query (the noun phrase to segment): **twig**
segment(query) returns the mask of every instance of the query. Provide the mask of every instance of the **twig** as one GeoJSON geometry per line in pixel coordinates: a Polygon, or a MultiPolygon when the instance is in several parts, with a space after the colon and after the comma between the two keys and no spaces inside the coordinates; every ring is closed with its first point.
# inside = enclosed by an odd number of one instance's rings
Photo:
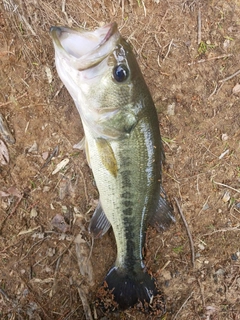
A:
{"type": "Polygon", "coordinates": [[[206,200],[198,214],[199,217],[200,213],[204,210],[204,208],[207,204],[210,197],[209,195],[207,199],[208,200],[206,200]]]}
{"type": "Polygon", "coordinates": [[[221,186],[228,188],[238,193],[240,193],[240,190],[234,188],[225,184],[217,182],[213,180],[213,184],[214,183],[221,186]]]}
{"type": "Polygon", "coordinates": [[[38,241],[31,246],[31,247],[25,255],[25,256],[20,259],[19,262],[25,259],[29,254],[32,249],[37,245],[45,240],[49,238],[49,236],[47,236],[43,238],[38,241]]]}
{"type": "Polygon", "coordinates": [[[29,29],[32,34],[32,35],[37,36],[37,35],[34,30],[33,30],[31,26],[26,19],[25,16],[19,14],[19,15],[25,24],[28,29],[29,29]]]}
{"type": "Polygon", "coordinates": [[[168,49],[166,54],[164,58],[163,57],[163,61],[167,58],[170,52],[172,44],[173,44],[173,38],[170,42],[169,46],[168,44],[168,49]]]}
{"type": "Polygon", "coordinates": [[[202,63],[210,61],[215,60],[226,58],[234,55],[232,54],[223,54],[225,55],[221,55],[219,56],[213,57],[206,59],[202,59],[195,62],[188,63],[189,66],[197,63],[202,63]]]}
{"type": "Polygon", "coordinates": [[[144,12],[145,18],[147,15],[147,11],[145,5],[144,0],[140,1],[142,2],[144,12]]]}
{"type": "Polygon", "coordinates": [[[16,204],[12,210],[4,219],[1,224],[0,229],[0,233],[1,233],[4,226],[6,222],[15,212],[20,203],[24,196],[24,194],[22,194],[19,198],[16,204]]]}
{"type": "Polygon", "coordinates": [[[239,74],[240,74],[240,69],[231,75],[221,80],[218,81],[221,83],[227,81],[231,79],[239,74]]]}
{"type": "Polygon", "coordinates": [[[49,296],[51,299],[54,293],[55,293],[55,289],[57,284],[57,279],[59,267],[62,256],[63,255],[60,255],[57,261],[54,274],[54,278],[52,287],[49,294],[49,296]]]}
{"type": "Polygon", "coordinates": [[[86,202],[89,203],[88,192],[87,191],[87,187],[84,175],[80,167],[79,169],[80,173],[83,180],[84,193],[85,193],[86,202]]]}
{"type": "Polygon", "coordinates": [[[52,265],[57,261],[58,264],[59,259],[68,251],[72,244],[73,244],[74,240],[72,240],[69,244],[59,255],[59,256],[50,263],[50,267],[52,265]]]}
{"type": "Polygon", "coordinates": [[[198,14],[198,46],[201,42],[201,11],[199,7],[198,14]]]}
{"type": "Polygon", "coordinates": [[[161,31],[162,26],[165,20],[168,13],[169,9],[167,9],[158,27],[158,31],[161,31]]]}
{"type": "Polygon", "coordinates": [[[37,297],[39,296],[33,289],[26,280],[20,273],[20,272],[16,267],[16,271],[19,277],[24,283],[25,285],[28,289],[32,296],[32,300],[37,304],[39,308],[41,308],[42,311],[45,317],[45,319],[51,320],[50,316],[47,314],[49,314],[49,310],[45,309],[45,305],[44,307],[42,303],[41,303],[39,298],[37,297]]]}
{"type": "MultiPolygon", "coordinates": [[[[0,104],[0,107],[5,106],[9,104],[14,103],[15,102],[11,100],[12,101],[10,101],[0,104]]],[[[26,95],[27,95],[27,92],[25,92],[25,93],[15,98],[15,100],[19,100],[20,99],[26,95]]]]}
{"type": "Polygon", "coordinates": [[[178,315],[187,303],[192,296],[194,292],[193,290],[190,295],[188,297],[184,302],[178,311],[175,315],[173,319],[174,320],[176,320],[178,317],[178,315]]]}
{"type": "Polygon", "coordinates": [[[86,320],[93,320],[92,313],[91,315],[91,310],[88,302],[86,293],[84,289],[85,289],[85,286],[80,287],[82,288],[78,288],[78,291],[80,298],[81,299],[84,311],[85,317],[86,320]]]}
{"type": "Polygon", "coordinates": [[[218,88],[218,84],[217,83],[213,91],[209,96],[208,99],[210,99],[216,92],[218,88]]]}
{"type": "Polygon", "coordinates": [[[238,226],[222,229],[214,230],[213,232],[204,234],[201,236],[208,236],[212,235],[216,233],[222,232],[235,231],[240,231],[240,225],[236,225],[238,226]]]}
{"type": "Polygon", "coordinates": [[[44,168],[51,162],[52,158],[57,156],[59,151],[59,146],[57,145],[54,149],[53,151],[42,166],[40,170],[42,170],[44,168]]]}
{"type": "Polygon", "coordinates": [[[0,292],[5,299],[6,301],[11,302],[12,302],[10,298],[8,296],[3,289],[0,288],[0,292]]]}
{"type": "Polygon", "coordinates": [[[177,199],[175,197],[174,199],[177,205],[178,209],[179,212],[185,226],[189,240],[191,251],[191,260],[193,268],[194,268],[195,264],[195,254],[194,245],[191,233],[186,220],[181,209],[177,199]]]}
{"type": "Polygon", "coordinates": [[[199,279],[197,279],[198,284],[199,284],[202,301],[203,306],[204,310],[206,306],[205,304],[205,301],[203,288],[199,279]]]}

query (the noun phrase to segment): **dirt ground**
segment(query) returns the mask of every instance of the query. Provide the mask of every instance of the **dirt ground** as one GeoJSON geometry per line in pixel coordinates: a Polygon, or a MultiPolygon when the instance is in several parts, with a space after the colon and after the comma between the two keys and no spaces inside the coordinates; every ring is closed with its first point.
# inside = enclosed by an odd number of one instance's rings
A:
{"type": "MultiPolygon", "coordinates": [[[[240,0],[186,0],[150,1],[98,0],[68,1],[2,0],[0,6],[0,112],[7,122],[15,141],[2,134],[0,138],[8,148],[9,160],[0,154],[0,319],[86,320],[85,292],[94,319],[207,319],[240,319],[240,84],[240,0]],[[146,241],[147,264],[165,294],[167,313],[161,316],[144,314],[134,309],[104,314],[96,304],[96,291],[115,259],[116,251],[114,236],[111,230],[102,238],[93,242],[87,232],[87,227],[97,202],[98,194],[91,171],[88,167],[84,153],[72,148],[83,136],[81,121],[73,102],[56,73],[53,47],[48,30],[51,25],[81,26],[90,29],[111,21],[116,21],[123,35],[132,45],[156,105],[166,156],[166,162],[163,172],[164,187],[175,209],[176,223],[162,235],[149,228],[146,241]],[[79,267],[84,261],[93,268],[93,279],[90,284],[81,273],[79,267]],[[51,174],[63,159],[69,163],[57,173],[51,174]],[[184,224],[176,204],[176,198],[189,227],[184,224]],[[192,249],[187,231],[191,233],[193,242],[192,249]]],[[[89,266],[85,273],[92,273],[89,266]]]]}

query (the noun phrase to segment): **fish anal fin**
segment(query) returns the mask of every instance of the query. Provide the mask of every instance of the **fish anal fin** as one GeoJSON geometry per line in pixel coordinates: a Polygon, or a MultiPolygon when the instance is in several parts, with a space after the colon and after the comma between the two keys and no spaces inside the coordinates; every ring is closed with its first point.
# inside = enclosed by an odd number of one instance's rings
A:
{"type": "Polygon", "coordinates": [[[74,149],[84,150],[85,148],[85,135],[79,142],[74,145],[73,146],[74,149]]]}
{"type": "Polygon", "coordinates": [[[149,224],[157,229],[159,232],[167,229],[171,224],[171,223],[175,222],[175,218],[173,214],[173,209],[166,197],[166,195],[163,188],[161,187],[160,193],[156,209],[149,218],[149,224]]]}
{"type": "Polygon", "coordinates": [[[117,161],[115,157],[114,153],[110,144],[106,139],[102,138],[97,138],[96,140],[96,144],[98,149],[101,161],[105,168],[115,177],[117,176],[117,172],[118,170],[117,165],[117,161]]]}
{"type": "Polygon", "coordinates": [[[99,238],[103,236],[109,229],[111,226],[111,225],[106,216],[101,206],[100,201],[99,202],[95,210],[89,225],[89,231],[92,235],[95,238],[99,238]]]}

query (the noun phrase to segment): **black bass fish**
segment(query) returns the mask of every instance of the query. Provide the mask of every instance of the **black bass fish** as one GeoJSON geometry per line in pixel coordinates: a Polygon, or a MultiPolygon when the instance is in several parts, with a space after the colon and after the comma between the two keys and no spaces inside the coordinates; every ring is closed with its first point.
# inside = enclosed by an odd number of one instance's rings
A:
{"type": "Polygon", "coordinates": [[[143,250],[148,222],[158,229],[166,229],[174,219],[171,207],[165,197],[161,182],[161,166],[164,159],[164,153],[162,145],[157,114],[153,101],[130,45],[122,38],[115,22],[92,31],[81,30],[64,27],[51,27],[50,32],[55,47],[55,62],[59,76],[72,97],[79,112],[85,133],[85,146],[86,156],[93,173],[99,193],[99,203],[93,215],[89,229],[95,237],[101,236],[112,226],[117,245],[117,256],[115,264],[107,274],[105,281],[119,307],[123,309],[130,307],[139,301],[143,303],[151,303],[157,292],[154,278],[147,272],[143,258],[143,250]]]}

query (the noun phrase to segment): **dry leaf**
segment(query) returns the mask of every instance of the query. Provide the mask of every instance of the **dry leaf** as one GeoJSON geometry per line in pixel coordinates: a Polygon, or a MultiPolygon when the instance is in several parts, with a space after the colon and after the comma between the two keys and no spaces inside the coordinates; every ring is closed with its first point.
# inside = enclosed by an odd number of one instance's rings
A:
{"type": "Polygon", "coordinates": [[[92,263],[90,257],[91,252],[91,248],[88,244],[83,238],[81,234],[78,234],[74,240],[78,264],[80,271],[81,275],[85,277],[85,279],[89,284],[91,287],[94,283],[93,268],[92,263]]]}
{"type": "Polygon", "coordinates": [[[22,195],[20,191],[14,186],[10,187],[7,189],[7,191],[10,195],[15,196],[19,198],[23,196],[22,195]]]}
{"type": "Polygon", "coordinates": [[[1,139],[0,142],[0,164],[5,165],[7,165],[9,162],[9,156],[7,148],[5,144],[1,139]]]}
{"type": "Polygon", "coordinates": [[[69,159],[67,158],[63,160],[62,160],[56,167],[54,171],[53,170],[52,175],[56,174],[57,173],[61,170],[69,163],[69,159]]]}
{"type": "Polygon", "coordinates": [[[5,191],[1,191],[0,189],[0,197],[2,197],[15,196],[19,198],[23,196],[22,195],[20,191],[14,186],[10,187],[5,191]]]}
{"type": "Polygon", "coordinates": [[[62,215],[58,214],[56,214],[54,218],[53,218],[51,222],[52,226],[57,228],[58,229],[62,232],[65,233],[70,230],[70,226],[66,223],[64,217],[62,215]]]}
{"type": "Polygon", "coordinates": [[[2,137],[5,141],[6,142],[10,144],[14,144],[15,143],[15,139],[12,134],[9,128],[6,120],[3,116],[4,115],[0,114],[0,133],[2,136],[2,137]]]}
{"type": "Polygon", "coordinates": [[[47,78],[49,84],[51,84],[51,83],[53,79],[52,73],[50,68],[47,66],[45,66],[45,70],[47,78]]]}
{"type": "Polygon", "coordinates": [[[7,197],[11,195],[7,192],[1,191],[0,189],[0,197],[7,197]]]}

